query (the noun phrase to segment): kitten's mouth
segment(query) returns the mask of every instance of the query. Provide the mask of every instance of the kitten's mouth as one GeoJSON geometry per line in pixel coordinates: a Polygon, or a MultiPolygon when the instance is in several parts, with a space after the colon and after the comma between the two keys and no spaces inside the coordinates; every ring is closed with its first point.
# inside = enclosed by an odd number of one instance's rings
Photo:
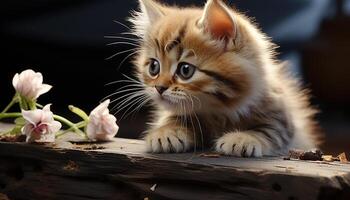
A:
{"type": "Polygon", "coordinates": [[[178,102],[173,100],[168,97],[161,95],[159,97],[161,102],[163,103],[170,104],[170,105],[175,106],[178,102]]]}
{"type": "Polygon", "coordinates": [[[182,99],[172,98],[174,97],[162,96],[164,95],[160,96],[159,95],[159,99],[162,104],[167,107],[170,108],[174,109],[180,107],[186,108],[187,102],[182,99]]]}

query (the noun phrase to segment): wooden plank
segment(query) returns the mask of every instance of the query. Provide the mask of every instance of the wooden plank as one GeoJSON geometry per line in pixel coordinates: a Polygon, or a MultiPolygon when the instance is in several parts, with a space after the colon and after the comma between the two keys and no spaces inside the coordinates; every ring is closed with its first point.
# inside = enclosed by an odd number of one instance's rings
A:
{"type": "Polygon", "coordinates": [[[0,193],[7,195],[9,199],[142,199],[146,198],[153,199],[286,199],[350,199],[350,165],[337,162],[327,163],[322,162],[286,161],[279,157],[260,158],[260,159],[228,157],[224,156],[214,157],[201,157],[201,152],[180,154],[146,154],[143,141],[118,138],[106,143],[94,143],[66,142],[73,139],[70,135],[54,144],[48,145],[39,145],[20,143],[0,143],[0,193]],[[154,192],[150,189],[155,185],[154,192]]]}

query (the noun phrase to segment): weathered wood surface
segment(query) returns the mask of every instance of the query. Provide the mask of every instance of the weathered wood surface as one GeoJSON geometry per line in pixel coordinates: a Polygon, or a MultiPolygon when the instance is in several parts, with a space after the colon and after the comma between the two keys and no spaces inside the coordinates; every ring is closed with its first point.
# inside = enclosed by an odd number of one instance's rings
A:
{"type": "Polygon", "coordinates": [[[327,163],[321,162],[287,161],[280,158],[270,158],[256,159],[225,157],[202,157],[200,153],[172,154],[150,154],[144,153],[144,141],[116,138],[113,142],[92,144],[68,142],[61,140],[53,145],[39,145],[20,143],[8,143],[0,142],[0,198],[17,199],[57,199],[61,200],[72,199],[145,199],[194,199],[284,199],[288,200],[321,199],[350,199],[350,164],[342,164],[338,162],[327,163]],[[150,189],[155,185],[154,192],[150,189]]]}

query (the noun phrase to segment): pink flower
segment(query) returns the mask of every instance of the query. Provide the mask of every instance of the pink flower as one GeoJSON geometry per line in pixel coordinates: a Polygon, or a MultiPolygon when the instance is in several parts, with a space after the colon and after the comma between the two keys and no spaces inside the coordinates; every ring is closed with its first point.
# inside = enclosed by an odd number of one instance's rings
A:
{"type": "Polygon", "coordinates": [[[38,98],[41,95],[49,91],[52,87],[52,86],[47,84],[43,84],[43,78],[42,74],[38,72],[34,72],[33,70],[29,69],[24,71],[19,74],[17,72],[13,78],[12,83],[16,91],[22,96],[28,99],[29,100],[34,100],[38,98]]]}
{"type": "Polygon", "coordinates": [[[22,115],[26,122],[25,126],[22,129],[22,133],[26,135],[27,136],[26,141],[27,142],[54,142],[55,140],[55,134],[59,131],[62,126],[60,122],[54,120],[53,115],[53,114],[50,110],[50,105],[46,105],[42,110],[40,109],[32,110],[28,111],[22,110],[22,115]]]}
{"type": "Polygon", "coordinates": [[[110,100],[108,99],[95,108],[90,114],[89,117],[89,122],[87,126],[86,132],[89,139],[97,141],[110,141],[117,133],[119,129],[118,125],[116,123],[116,118],[112,115],[109,112],[108,106],[110,102],[110,100]]]}

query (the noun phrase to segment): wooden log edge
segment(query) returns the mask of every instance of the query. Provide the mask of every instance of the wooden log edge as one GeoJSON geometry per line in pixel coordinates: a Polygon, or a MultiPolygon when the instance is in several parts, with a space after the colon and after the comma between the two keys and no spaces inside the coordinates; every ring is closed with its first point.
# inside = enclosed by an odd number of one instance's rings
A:
{"type": "Polygon", "coordinates": [[[350,164],[291,161],[285,161],[279,158],[250,159],[227,157],[209,158],[189,153],[185,154],[145,154],[143,147],[143,141],[122,139],[115,139],[112,143],[86,144],[63,142],[53,145],[39,145],[19,143],[6,143],[0,142],[0,192],[10,199],[162,199],[285,199],[289,200],[304,199],[350,199],[350,164]]]}

